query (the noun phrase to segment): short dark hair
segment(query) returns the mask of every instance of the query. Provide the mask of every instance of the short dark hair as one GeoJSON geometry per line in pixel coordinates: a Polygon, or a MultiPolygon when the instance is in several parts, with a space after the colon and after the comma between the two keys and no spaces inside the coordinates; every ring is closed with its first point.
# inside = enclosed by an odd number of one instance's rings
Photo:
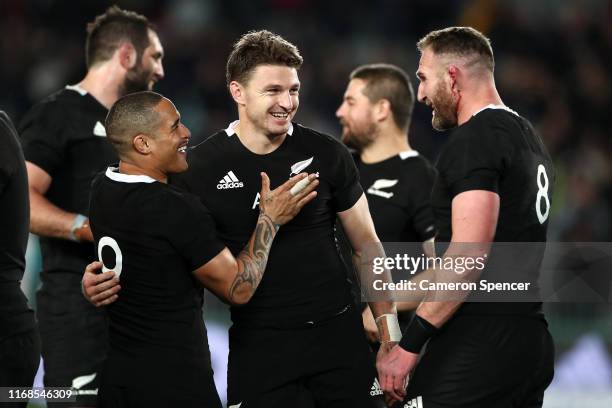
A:
{"type": "Polygon", "coordinates": [[[395,65],[379,63],[359,66],[350,74],[350,79],[360,79],[366,82],[363,93],[371,102],[375,103],[382,99],[389,100],[394,121],[398,128],[406,130],[409,126],[415,100],[413,88],[408,75],[405,71],[395,65]]]}
{"type": "Polygon", "coordinates": [[[303,63],[303,59],[300,54],[296,46],[287,41],[278,35],[266,30],[252,31],[245,34],[235,43],[227,61],[226,70],[226,81],[228,86],[233,80],[246,85],[255,68],[260,65],[281,65],[299,69],[303,63]]]}
{"type": "Polygon", "coordinates": [[[454,54],[460,56],[476,56],[478,62],[482,63],[489,71],[493,72],[494,68],[494,57],[490,39],[480,32],[473,28],[469,27],[451,27],[431,32],[417,42],[417,48],[422,53],[426,48],[430,48],[436,54],[454,54]]]}
{"type": "Polygon", "coordinates": [[[144,91],[126,95],[117,100],[111,108],[105,119],[105,126],[108,139],[114,147],[120,157],[127,153],[134,137],[139,134],[145,134],[154,137],[156,136],[156,132],[159,127],[160,117],[155,108],[164,98],[161,94],[149,91],[144,91]]]}
{"type": "Polygon", "coordinates": [[[94,21],[87,24],[86,55],[86,64],[88,69],[97,63],[109,60],[123,41],[129,41],[136,49],[138,61],[149,44],[148,30],[156,31],[156,27],[144,16],[132,11],[124,10],[115,5],[110,7],[102,14],[97,16],[94,21]]]}

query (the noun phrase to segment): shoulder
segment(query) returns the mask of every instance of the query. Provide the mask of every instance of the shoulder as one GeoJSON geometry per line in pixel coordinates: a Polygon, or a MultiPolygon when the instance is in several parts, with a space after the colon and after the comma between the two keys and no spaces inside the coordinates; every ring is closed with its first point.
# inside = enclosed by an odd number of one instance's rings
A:
{"type": "Polygon", "coordinates": [[[318,155],[332,160],[340,158],[353,162],[353,158],[347,147],[337,139],[330,135],[299,124],[295,123],[293,133],[290,137],[294,138],[296,145],[298,145],[301,150],[306,150],[318,155]]]}
{"type": "Polygon", "coordinates": [[[202,174],[206,174],[209,169],[216,167],[219,160],[224,160],[223,153],[228,151],[229,147],[229,136],[222,130],[211,135],[195,141],[195,143],[190,142],[190,149],[187,154],[187,160],[189,167],[185,172],[171,176],[171,183],[177,185],[184,186],[191,178],[197,185],[197,180],[202,174]]]}
{"type": "Polygon", "coordinates": [[[293,127],[293,134],[290,136],[299,139],[303,139],[308,142],[314,144],[319,144],[323,146],[328,146],[336,148],[341,148],[346,151],[348,149],[337,139],[332,136],[327,134],[302,125],[294,122],[293,127]]]}
{"type": "Polygon", "coordinates": [[[26,114],[20,123],[20,130],[28,126],[34,122],[40,121],[58,123],[64,123],[63,119],[77,106],[83,102],[83,97],[76,92],[65,89],[62,89],[37,102],[26,114]]]}
{"type": "Polygon", "coordinates": [[[198,158],[202,156],[209,158],[208,154],[212,151],[216,150],[221,149],[228,145],[229,137],[225,130],[220,130],[211,135],[206,136],[197,138],[190,141],[190,146],[191,150],[189,153],[188,160],[194,158],[198,158]]]}
{"type": "Polygon", "coordinates": [[[410,152],[410,155],[402,154],[399,155],[399,165],[404,173],[417,178],[424,177],[428,179],[435,178],[436,170],[432,163],[425,157],[414,150],[414,153],[410,152]]]}
{"type": "Polygon", "coordinates": [[[505,152],[512,148],[514,136],[520,128],[520,122],[525,120],[515,113],[502,109],[486,109],[474,116],[466,123],[453,130],[448,142],[441,154],[441,158],[446,156],[461,155],[480,156],[490,154],[497,154],[505,152]]]}
{"type": "Polygon", "coordinates": [[[62,89],[42,99],[33,106],[28,113],[39,113],[51,111],[56,110],[60,110],[63,104],[64,104],[71,99],[66,95],[66,90],[62,89]]]}
{"type": "Polygon", "coordinates": [[[526,120],[510,109],[499,109],[486,109],[478,113],[462,126],[458,127],[453,133],[453,138],[458,142],[464,141],[485,142],[491,140],[499,141],[500,137],[504,138],[516,133],[521,128],[522,124],[528,123],[526,120]]]}

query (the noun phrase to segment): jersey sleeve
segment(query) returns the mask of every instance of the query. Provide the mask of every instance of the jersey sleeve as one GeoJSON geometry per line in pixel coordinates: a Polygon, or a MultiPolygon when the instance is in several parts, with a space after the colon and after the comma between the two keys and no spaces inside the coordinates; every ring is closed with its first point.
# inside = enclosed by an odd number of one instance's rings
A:
{"type": "Polygon", "coordinates": [[[12,126],[9,118],[4,112],[0,111],[0,196],[9,182],[9,181],[13,172],[12,164],[14,159],[11,156],[10,141],[12,126]]]}
{"type": "Polygon", "coordinates": [[[337,155],[333,175],[334,184],[332,194],[332,199],[335,211],[340,212],[350,209],[357,201],[363,193],[362,187],[359,182],[359,175],[353,159],[348,149],[339,143],[337,145],[337,155]]]}
{"type": "Polygon", "coordinates": [[[65,122],[64,116],[57,105],[57,102],[45,102],[37,105],[26,115],[20,124],[20,131],[25,160],[35,164],[49,174],[52,175],[57,167],[63,162],[66,147],[65,132],[62,131],[62,127],[65,122]]]}
{"type": "Polygon", "coordinates": [[[449,188],[453,197],[463,192],[473,190],[486,190],[499,194],[499,184],[500,176],[508,166],[512,152],[504,132],[492,123],[483,119],[464,128],[457,129],[451,137],[451,141],[440,157],[437,168],[440,176],[449,188]]]}
{"type": "Polygon", "coordinates": [[[412,226],[419,236],[421,241],[426,241],[436,235],[434,212],[431,203],[431,194],[433,185],[436,175],[436,170],[429,166],[424,165],[413,171],[416,178],[415,188],[411,191],[412,205],[412,226]]]}
{"type": "Polygon", "coordinates": [[[168,219],[167,231],[171,243],[185,260],[191,270],[195,270],[209,261],[221,252],[225,246],[221,241],[217,239],[216,233],[215,224],[208,210],[195,196],[188,194],[183,194],[184,199],[179,199],[175,197],[171,200],[169,200],[168,213],[174,213],[173,217],[168,219]]]}

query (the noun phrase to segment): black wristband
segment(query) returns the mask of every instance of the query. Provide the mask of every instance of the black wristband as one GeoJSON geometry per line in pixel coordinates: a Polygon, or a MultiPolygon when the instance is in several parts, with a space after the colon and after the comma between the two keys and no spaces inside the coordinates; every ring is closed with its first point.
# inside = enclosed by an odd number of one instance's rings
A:
{"type": "Polygon", "coordinates": [[[419,354],[423,346],[431,336],[437,333],[438,329],[426,320],[415,314],[404,333],[399,343],[400,347],[409,352],[415,353],[419,354]]]}

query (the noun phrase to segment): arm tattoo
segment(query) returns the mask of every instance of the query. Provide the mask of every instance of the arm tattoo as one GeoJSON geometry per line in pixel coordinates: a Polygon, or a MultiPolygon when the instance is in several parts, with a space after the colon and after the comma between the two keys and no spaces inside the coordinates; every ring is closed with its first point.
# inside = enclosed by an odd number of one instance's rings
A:
{"type": "Polygon", "coordinates": [[[238,268],[238,272],[229,289],[229,299],[233,301],[238,297],[239,293],[247,291],[249,297],[255,292],[263,276],[273,240],[280,226],[274,223],[270,217],[265,214],[261,213],[258,219],[256,227],[249,241],[246,246],[240,253],[237,258],[238,268]]]}

